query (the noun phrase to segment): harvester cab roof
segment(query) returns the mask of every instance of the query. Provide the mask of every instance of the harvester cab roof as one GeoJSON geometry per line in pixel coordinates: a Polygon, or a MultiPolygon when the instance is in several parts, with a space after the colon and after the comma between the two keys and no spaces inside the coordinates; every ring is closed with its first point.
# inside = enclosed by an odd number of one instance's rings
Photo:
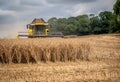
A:
{"type": "Polygon", "coordinates": [[[30,24],[31,25],[41,25],[45,26],[49,24],[42,19],[43,18],[37,18],[39,19],[35,18],[30,24]]]}

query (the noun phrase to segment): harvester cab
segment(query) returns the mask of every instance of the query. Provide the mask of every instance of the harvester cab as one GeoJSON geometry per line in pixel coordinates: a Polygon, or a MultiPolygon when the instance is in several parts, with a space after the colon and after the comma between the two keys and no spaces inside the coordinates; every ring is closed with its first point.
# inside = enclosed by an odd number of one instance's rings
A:
{"type": "Polygon", "coordinates": [[[35,19],[31,22],[33,23],[28,24],[27,27],[29,35],[30,36],[48,36],[49,30],[48,31],[49,28],[48,23],[47,23],[41,18],[39,19],[35,19]]]}
{"type": "Polygon", "coordinates": [[[32,38],[45,37],[63,37],[63,34],[60,32],[52,32],[48,31],[50,30],[50,25],[41,18],[37,19],[34,19],[31,23],[27,25],[28,32],[19,32],[18,37],[25,37],[32,38]],[[23,34],[24,33],[26,34],[23,34]]]}

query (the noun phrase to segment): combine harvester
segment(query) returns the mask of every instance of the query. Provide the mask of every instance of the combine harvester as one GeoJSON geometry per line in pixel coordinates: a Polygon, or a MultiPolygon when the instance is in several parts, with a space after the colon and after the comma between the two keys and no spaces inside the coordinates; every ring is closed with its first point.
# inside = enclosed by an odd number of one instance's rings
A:
{"type": "Polygon", "coordinates": [[[50,30],[51,26],[41,18],[37,18],[33,20],[32,23],[28,24],[27,26],[28,32],[20,32],[18,33],[17,38],[23,37],[32,38],[46,37],[63,37],[65,36],[61,33],[63,32],[50,32],[50,30]]]}

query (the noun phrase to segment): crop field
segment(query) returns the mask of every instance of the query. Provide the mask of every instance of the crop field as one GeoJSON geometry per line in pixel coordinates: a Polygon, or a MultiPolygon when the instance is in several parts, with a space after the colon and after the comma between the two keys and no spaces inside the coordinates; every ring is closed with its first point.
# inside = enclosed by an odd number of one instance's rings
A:
{"type": "Polygon", "coordinates": [[[29,39],[25,38],[19,39],[0,39],[0,82],[120,82],[120,34],[111,34],[107,35],[98,35],[82,36],[74,38],[43,38],[29,39]]]}

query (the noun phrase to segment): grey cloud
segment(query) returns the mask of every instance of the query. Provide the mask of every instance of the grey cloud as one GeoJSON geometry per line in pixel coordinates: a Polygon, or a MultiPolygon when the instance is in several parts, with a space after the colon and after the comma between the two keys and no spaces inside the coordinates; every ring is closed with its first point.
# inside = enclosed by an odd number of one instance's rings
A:
{"type": "Polygon", "coordinates": [[[2,0],[4,1],[0,0],[0,9],[7,10],[13,10],[19,12],[20,10],[20,12],[28,10],[32,8],[34,9],[34,7],[36,7],[43,6],[43,2],[42,4],[39,0],[30,0],[32,1],[28,0],[2,0]]]}
{"type": "MultiPolygon", "coordinates": [[[[20,0],[0,0],[0,9],[5,10],[15,10],[15,11],[20,9],[20,0]]],[[[22,7],[21,9],[23,9],[22,7]]]]}
{"type": "Polygon", "coordinates": [[[35,6],[44,5],[39,1],[41,0],[30,0],[32,1],[28,0],[20,0],[20,4],[22,5],[35,6]]]}
{"type": "Polygon", "coordinates": [[[17,5],[20,3],[19,0],[0,0],[0,8],[3,8],[8,6],[17,5]]]}
{"type": "Polygon", "coordinates": [[[17,33],[16,34],[17,31],[17,26],[18,28],[17,24],[15,27],[13,24],[16,24],[16,20],[14,16],[8,15],[0,15],[0,38],[9,37],[15,37],[17,33]]]}
{"type": "Polygon", "coordinates": [[[73,11],[72,15],[75,16],[82,14],[92,14],[90,13],[95,14],[97,14],[102,11],[112,11],[113,6],[116,0],[98,0],[95,2],[91,3],[81,4],[75,5],[73,11]]]}
{"type": "Polygon", "coordinates": [[[0,0],[0,6],[2,6],[6,4],[10,4],[9,1],[10,0],[0,0]]]}
{"type": "Polygon", "coordinates": [[[10,15],[0,15],[0,24],[10,24],[16,21],[15,17],[10,15]]]}
{"type": "Polygon", "coordinates": [[[47,2],[54,4],[75,4],[84,3],[88,3],[89,2],[90,3],[91,2],[98,1],[96,0],[47,0],[47,2]]]}

